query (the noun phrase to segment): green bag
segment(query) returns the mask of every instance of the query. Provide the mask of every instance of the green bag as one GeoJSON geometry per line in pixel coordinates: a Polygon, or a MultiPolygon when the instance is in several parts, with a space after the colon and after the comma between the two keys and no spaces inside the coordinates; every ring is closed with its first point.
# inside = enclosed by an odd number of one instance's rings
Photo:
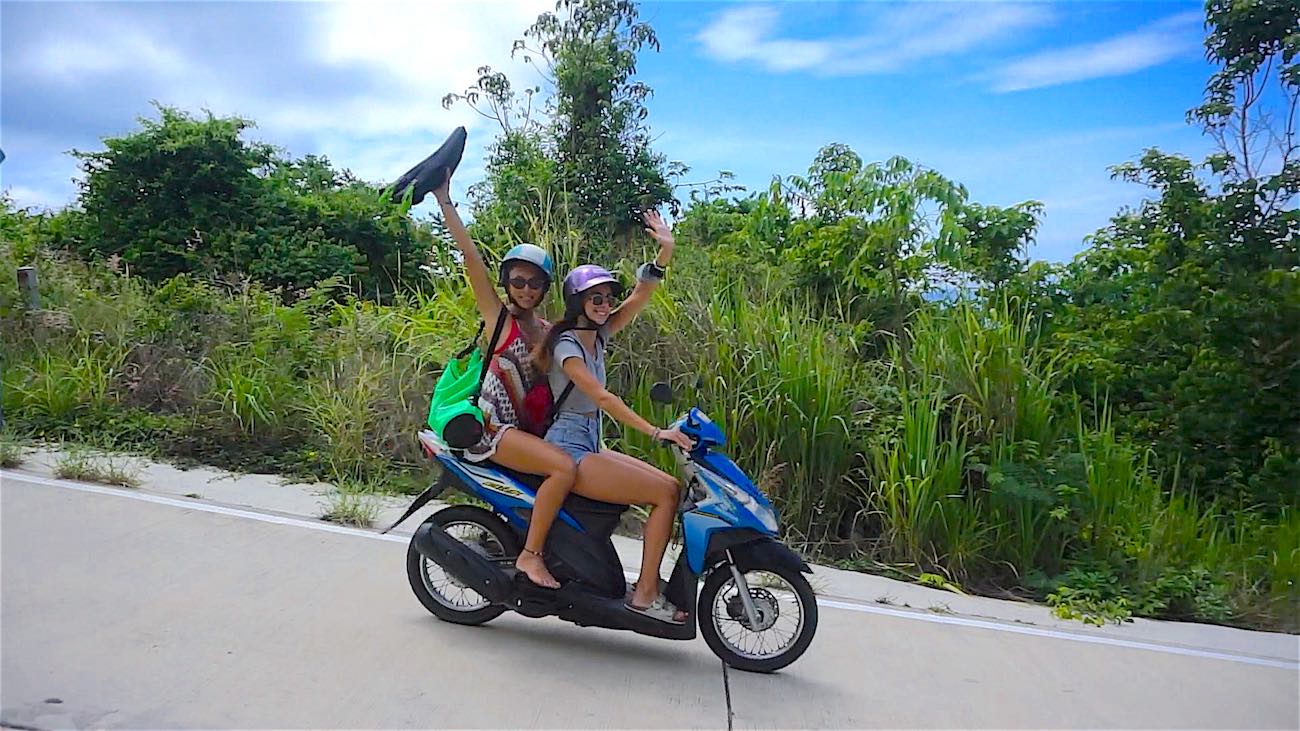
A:
{"type": "MultiPolygon", "coordinates": [[[[490,360],[477,345],[477,340],[483,329],[482,323],[468,347],[448,362],[435,387],[431,400],[428,418],[429,427],[452,449],[466,449],[480,442],[484,431],[483,415],[477,404],[479,394],[489,369],[490,360]]],[[[494,352],[506,320],[507,310],[502,307],[486,352],[494,352]]]]}

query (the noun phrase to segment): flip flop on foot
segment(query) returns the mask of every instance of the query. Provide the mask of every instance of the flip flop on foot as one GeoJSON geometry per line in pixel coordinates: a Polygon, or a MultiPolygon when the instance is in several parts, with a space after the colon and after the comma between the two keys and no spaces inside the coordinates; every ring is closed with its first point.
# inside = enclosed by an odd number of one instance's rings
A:
{"type": "Polygon", "coordinates": [[[687,614],[676,607],[661,594],[649,606],[639,607],[632,603],[630,595],[624,606],[631,611],[661,622],[678,625],[684,624],[687,614]]]}
{"type": "MultiPolygon", "coordinates": [[[[631,582],[627,582],[625,593],[625,602],[631,602],[634,596],[636,585],[631,582]]],[[[658,581],[660,593],[666,595],[668,587],[668,582],[661,579],[658,581]]]]}
{"type": "Polygon", "coordinates": [[[561,584],[551,575],[544,562],[543,554],[524,548],[517,559],[515,565],[516,569],[523,572],[533,584],[543,588],[558,589],[561,584]]]}

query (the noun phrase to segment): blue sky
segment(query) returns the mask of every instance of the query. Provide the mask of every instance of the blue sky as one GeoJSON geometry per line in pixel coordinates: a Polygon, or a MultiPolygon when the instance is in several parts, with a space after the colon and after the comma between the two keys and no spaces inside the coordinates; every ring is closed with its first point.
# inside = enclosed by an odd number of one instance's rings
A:
{"type": "MultiPolygon", "coordinates": [[[[967,185],[973,200],[1001,206],[1036,198],[1048,207],[1033,257],[1066,261],[1120,208],[1140,201],[1143,189],[1109,179],[1107,168],[1154,146],[1200,159],[1212,144],[1183,121],[1212,70],[1203,58],[1201,5],[1183,2],[977,3],[642,3],[641,14],[657,30],[662,51],[642,54],[639,77],[654,88],[649,119],[657,150],[694,168],[688,179],[705,179],[725,168],[751,189],[765,189],[772,176],[803,173],[819,148],[834,141],[847,144],[869,161],[902,154],[967,185]]],[[[74,200],[77,164],[65,151],[101,149],[100,138],[134,130],[138,116],[154,116],[150,101],[256,120],[251,137],[278,145],[293,155],[322,154],[368,180],[388,182],[427,154],[458,124],[470,128],[470,143],[456,183],[460,190],[482,176],[482,153],[497,130],[463,106],[442,110],[442,94],[466,87],[482,63],[506,70],[522,84],[536,83],[535,71],[510,59],[510,44],[551,2],[544,0],[467,3],[2,3],[0,9],[0,145],[8,156],[0,168],[0,186],[22,206],[58,207],[74,200]]]]}

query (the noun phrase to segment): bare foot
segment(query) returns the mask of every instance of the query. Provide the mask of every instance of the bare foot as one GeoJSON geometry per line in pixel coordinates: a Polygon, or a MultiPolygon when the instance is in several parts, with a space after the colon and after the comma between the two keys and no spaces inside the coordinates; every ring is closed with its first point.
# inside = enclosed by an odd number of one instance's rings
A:
{"type": "Polygon", "coordinates": [[[540,556],[522,551],[516,561],[515,567],[520,571],[524,572],[532,583],[545,588],[556,589],[560,586],[559,582],[554,578],[546,567],[543,560],[540,556]]]}

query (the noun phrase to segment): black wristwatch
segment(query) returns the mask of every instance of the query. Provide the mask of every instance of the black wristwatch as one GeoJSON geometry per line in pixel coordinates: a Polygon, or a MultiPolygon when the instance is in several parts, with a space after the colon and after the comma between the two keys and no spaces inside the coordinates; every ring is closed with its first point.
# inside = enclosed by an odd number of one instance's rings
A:
{"type": "Polygon", "coordinates": [[[648,281],[659,281],[664,279],[666,275],[666,268],[658,266],[654,261],[648,261],[639,268],[637,275],[639,280],[648,281]]]}

